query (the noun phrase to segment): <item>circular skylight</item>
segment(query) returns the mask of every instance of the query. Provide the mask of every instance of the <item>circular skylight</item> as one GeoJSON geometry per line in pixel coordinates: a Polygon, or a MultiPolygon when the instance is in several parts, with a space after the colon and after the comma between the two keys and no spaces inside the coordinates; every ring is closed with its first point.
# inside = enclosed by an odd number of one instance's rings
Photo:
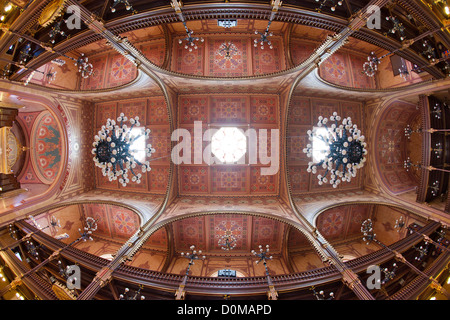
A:
{"type": "Polygon", "coordinates": [[[219,161],[223,163],[234,163],[238,161],[245,155],[247,147],[247,142],[246,137],[243,132],[239,129],[235,127],[222,127],[212,136],[211,145],[212,152],[219,161]]]}

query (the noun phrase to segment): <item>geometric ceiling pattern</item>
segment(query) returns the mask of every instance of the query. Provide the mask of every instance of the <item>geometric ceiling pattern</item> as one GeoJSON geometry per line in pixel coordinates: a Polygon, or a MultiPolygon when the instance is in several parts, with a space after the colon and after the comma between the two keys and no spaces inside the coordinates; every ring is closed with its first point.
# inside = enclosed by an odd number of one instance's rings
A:
{"type": "Polygon", "coordinates": [[[191,245],[195,245],[196,249],[200,250],[212,255],[248,255],[251,250],[257,250],[259,245],[269,245],[272,252],[280,252],[286,232],[289,226],[281,222],[271,219],[256,216],[236,214],[215,214],[213,215],[205,215],[181,219],[173,223],[174,243],[174,248],[176,252],[184,252],[188,251],[191,245]],[[224,251],[219,243],[221,236],[234,236],[236,240],[236,245],[234,249],[230,251],[224,251]]]}
{"type": "MultiPolygon", "coordinates": [[[[167,70],[153,69],[166,85],[174,104],[174,123],[170,122],[165,98],[160,91],[156,96],[144,89],[132,98],[127,86],[140,74],[132,61],[112,50],[104,40],[88,45],[92,49],[88,56],[95,70],[89,79],[79,79],[75,88],[91,94],[103,89],[104,102],[93,104],[93,134],[110,119],[115,119],[123,112],[129,119],[138,115],[142,126],[151,129],[149,142],[156,151],[150,158],[152,170],[144,174],[140,184],[131,182],[125,187],[104,177],[99,168],[94,168],[95,189],[113,195],[124,191],[142,195],[143,204],[149,194],[166,195],[168,191],[172,154],[172,126],[190,134],[192,140],[179,156],[184,159],[187,152],[191,155],[208,150],[210,136],[205,135],[207,130],[234,127],[257,137],[256,145],[247,144],[242,164],[209,164],[202,156],[199,162],[182,163],[176,167],[176,189],[178,198],[173,201],[179,210],[172,217],[170,211],[163,219],[172,218],[176,214],[192,214],[193,206],[219,212],[213,201],[232,209],[241,196],[251,210],[250,201],[262,199],[260,206],[269,204],[269,197],[285,202],[286,192],[300,200],[315,202],[308,208],[320,208],[321,199],[327,198],[326,206],[332,206],[333,194],[350,195],[352,191],[363,191],[364,174],[372,172],[364,167],[350,183],[340,184],[336,190],[329,184],[319,185],[316,175],[307,173],[309,159],[303,151],[307,143],[307,131],[315,127],[319,116],[329,117],[336,111],[342,118],[351,117],[364,134],[368,130],[364,103],[348,101],[331,90],[328,97],[304,93],[317,84],[311,82],[306,89],[299,87],[290,98],[286,109],[287,87],[298,73],[283,71],[304,61],[318,46],[328,32],[292,23],[274,23],[273,51],[253,46],[254,30],[263,30],[267,23],[265,18],[258,20],[242,19],[236,28],[231,30],[217,27],[215,19],[198,21],[202,15],[191,11],[190,26],[206,40],[192,53],[177,44],[185,30],[180,23],[170,23],[124,34],[153,64],[167,70]],[[285,158],[289,191],[283,189],[279,166],[285,158]],[[119,100],[108,95],[116,86],[125,91],[119,100]],[[276,174],[267,175],[262,173],[272,165],[276,165],[276,174]],[[256,80],[264,79],[270,88],[258,87],[256,80]],[[289,111],[284,129],[281,117],[285,109],[289,111]],[[282,143],[286,143],[286,156],[278,154],[282,143]],[[241,84],[239,77],[247,77],[245,86],[233,92],[241,84]],[[256,148],[257,162],[252,162],[252,146],[256,148]],[[269,162],[263,160],[261,151],[265,148],[269,162]],[[281,133],[274,140],[270,140],[270,133],[281,133]],[[227,80],[232,80],[233,86],[221,86],[227,80]],[[280,136],[285,128],[287,137],[280,136]],[[254,77],[268,74],[273,77],[254,77]],[[268,137],[261,135],[267,131],[268,137]]],[[[196,216],[180,219],[161,229],[148,239],[148,244],[160,248],[173,243],[175,254],[188,251],[192,244],[211,256],[246,255],[260,245],[269,245],[273,253],[285,253],[284,248],[299,250],[309,246],[307,239],[290,226],[279,221],[259,216],[229,213],[196,216]],[[218,240],[227,235],[236,237],[236,248],[230,252],[223,252],[218,240]]],[[[373,137],[376,171],[381,173],[382,180],[394,194],[410,190],[418,183],[402,167],[407,153],[403,131],[406,124],[419,118],[414,105],[399,102],[392,104],[382,115],[373,137]]],[[[362,74],[362,67],[371,44],[363,47],[360,42],[353,42],[321,63],[317,70],[320,77],[332,85],[365,89],[379,89],[379,82],[362,74]]],[[[327,241],[343,242],[361,237],[361,222],[373,216],[375,205],[362,204],[333,207],[320,213],[313,223],[327,241]]],[[[90,216],[97,220],[98,228],[95,233],[102,239],[125,240],[138,231],[143,221],[133,211],[118,206],[91,203],[78,206],[84,217],[90,216]]],[[[56,120],[47,115],[38,121],[37,150],[47,156],[38,158],[44,172],[36,172],[53,181],[58,174],[57,170],[50,173],[50,168],[59,168],[58,151],[64,149],[55,129],[56,120]]],[[[340,25],[339,19],[346,16],[342,12],[352,12],[353,0],[338,10],[339,18],[333,17],[333,29],[340,25]]],[[[105,4],[103,16],[112,18],[105,4]]],[[[301,10],[286,5],[288,13],[301,10]]],[[[347,94],[354,97],[360,93],[356,90],[347,94]]],[[[117,27],[123,22],[112,22],[112,27],[117,27]]],[[[313,15],[315,20],[322,16],[320,12],[313,15]]],[[[392,69],[382,68],[386,73],[392,73],[392,69]]],[[[124,23],[122,31],[128,29],[124,23]]],[[[77,98],[83,99],[82,92],[77,98]]]]}
{"type": "Polygon", "coordinates": [[[115,240],[126,240],[138,230],[140,226],[140,219],[135,213],[128,209],[122,207],[111,205],[95,203],[91,204],[82,204],[81,206],[83,217],[91,217],[97,221],[98,229],[93,233],[97,236],[115,240]]]}
{"type": "Polygon", "coordinates": [[[318,230],[327,240],[334,241],[340,241],[355,238],[361,239],[361,226],[362,222],[369,218],[371,218],[373,209],[373,205],[365,205],[346,205],[333,208],[322,213],[317,217],[316,224],[318,230]]]}
{"type": "Polygon", "coordinates": [[[404,167],[404,161],[407,157],[407,150],[406,146],[408,140],[404,133],[406,126],[419,116],[420,112],[416,107],[416,105],[403,102],[393,102],[384,112],[380,117],[379,126],[376,128],[374,140],[376,144],[376,164],[382,180],[388,189],[395,194],[413,189],[417,185],[417,181],[413,174],[407,171],[404,167]]]}
{"type": "MultiPolygon", "coordinates": [[[[276,166],[279,162],[278,148],[272,155],[272,136],[279,142],[278,138],[274,135],[279,129],[279,99],[277,95],[269,95],[219,94],[211,93],[198,95],[180,95],[178,102],[179,107],[178,128],[189,132],[191,139],[191,157],[184,161],[178,166],[179,184],[179,191],[181,195],[249,196],[276,195],[279,189],[279,182],[278,169],[272,174],[266,174],[265,170],[272,165],[276,166]],[[211,138],[215,130],[229,126],[236,127],[246,133],[255,133],[257,138],[256,149],[258,154],[256,158],[252,157],[253,151],[251,143],[246,144],[246,153],[241,163],[229,164],[223,164],[218,161],[211,165],[203,154],[211,154],[210,148],[211,138]],[[195,158],[195,150],[200,150],[200,159],[195,158]],[[267,150],[267,159],[259,154],[267,150]]],[[[184,157],[184,149],[179,155],[184,157]]]]}

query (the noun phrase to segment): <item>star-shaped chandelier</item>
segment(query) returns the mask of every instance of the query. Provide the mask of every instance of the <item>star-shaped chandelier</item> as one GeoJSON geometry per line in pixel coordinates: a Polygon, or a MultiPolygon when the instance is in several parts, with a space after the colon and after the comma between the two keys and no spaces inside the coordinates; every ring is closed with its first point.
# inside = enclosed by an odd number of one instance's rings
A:
{"type": "Polygon", "coordinates": [[[236,247],[237,243],[237,238],[233,235],[230,233],[226,233],[220,237],[218,241],[218,245],[221,246],[221,249],[227,251],[233,250],[236,247]]]}
{"type": "Polygon", "coordinates": [[[108,119],[106,125],[103,125],[101,129],[95,137],[92,151],[94,163],[97,167],[101,168],[103,176],[108,177],[109,181],[118,180],[124,187],[131,181],[137,183],[141,183],[142,174],[151,170],[150,161],[143,161],[137,158],[140,152],[144,151],[146,156],[150,157],[155,151],[151,144],[144,145],[144,150],[138,150],[134,143],[139,139],[144,139],[144,142],[148,138],[151,131],[150,129],[137,129],[140,125],[138,115],[134,118],[129,119],[131,126],[129,127],[125,124],[128,119],[122,112],[116,121],[108,119]],[[136,173],[138,166],[141,168],[142,173],[136,173]]]}
{"type": "Polygon", "coordinates": [[[273,0],[271,1],[272,11],[269,20],[268,24],[264,32],[260,32],[256,30],[255,33],[256,35],[260,35],[260,39],[254,39],[254,47],[258,47],[258,43],[260,45],[261,49],[264,49],[264,43],[267,43],[270,49],[273,49],[273,46],[269,38],[273,36],[273,32],[269,32],[270,26],[278,11],[282,4],[282,1],[278,0],[273,0]]]}
{"type": "Polygon", "coordinates": [[[319,166],[326,170],[324,174],[317,176],[319,185],[329,182],[335,188],[343,181],[350,182],[352,177],[356,176],[357,170],[363,167],[366,160],[365,156],[367,153],[365,138],[361,133],[356,124],[353,124],[350,117],[344,118],[340,124],[341,118],[335,111],[329,120],[332,124],[328,127],[328,119],[320,116],[317,126],[312,130],[308,130],[309,141],[313,142],[309,144],[302,151],[314,160],[308,163],[307,172],[316,174],[319,166]],[[321,148],[315,146],[320,144],[321,148]],[[326,177],[330,174],[329,179],[326,177]]]}
{"type": "Polygon", "coordinates": [[[181,10],[182,5],[181,1],[172,0],[171,5],[174,9],[176,13],[179,17],[184,26],[186,33],[186,37],[178,40],[179,44],[183,44],[183,41],[186,41],[184,48],[192,52],[193,49],[198,49],[197,45],[198,41],[203,42],[205,40],[201,37],[194,37],[193,35],[193,31],[191,30],[187,27],[185,18],[181,10]]]}

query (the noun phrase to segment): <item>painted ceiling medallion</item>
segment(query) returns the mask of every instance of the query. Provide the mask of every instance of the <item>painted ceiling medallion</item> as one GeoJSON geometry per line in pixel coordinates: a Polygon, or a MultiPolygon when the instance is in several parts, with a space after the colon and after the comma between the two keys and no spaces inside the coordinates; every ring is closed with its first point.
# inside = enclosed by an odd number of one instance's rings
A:
{"type": "Polygon", "coordinates": [[[38,20],[39,24],[43,27],[46,27],[52,24],[57,18],[61,16],[66,4],[66,0],[54,0],[44,8],[38,20]]]}

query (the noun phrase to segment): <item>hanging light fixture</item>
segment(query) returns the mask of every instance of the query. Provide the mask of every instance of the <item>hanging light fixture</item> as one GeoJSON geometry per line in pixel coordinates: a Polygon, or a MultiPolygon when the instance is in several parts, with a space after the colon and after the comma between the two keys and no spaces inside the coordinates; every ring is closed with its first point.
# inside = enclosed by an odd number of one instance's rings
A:
{"type": "Polygon", "coordinates": [[[134,142],[140,139],[145,139],[143,144],[145,147],[145,141],[149,136],[151,129],[141,129],[137,136],[132,128],[140,126],[139,117],[131,118],[129,121],[131,125],[129,128],[125,123],[129,120],[128,119],[122,112],[117,119],[117,124],[115,120],[108,119],[106,125],[103,126],[94,139],[92,154],[94,154],[94,161],[96,166],[102,169],[102,174],[107,177],[111,181],[119,179],[119,181],[124,187],[131,181],[139,184],[143,173],[151,171],[150,161],[141,161],[137,159],[140,152],[145,152],[146,157],[150,157],[155,151],[151,144],[146,145],[145,150],[139,150],[135,149],[134,142]],[[140,165],[142,173],[136,173],[135,170],[140,165]]]}
{"type": "Polygon", "coordinates": [[[254,262],[258,264],[262,261],[264,265],[265,269],[265,273],[267,278],[269,289],[267,293],[269,300],[277,300],[278,294],[278,293],[275,289],[272,279],[271,279],[267,265],[267,260],[271,260],[274,258],[271,256],[269,256],[269,245],[265,245],[265,250],[262,245],[259,245],[259,252],[252,250],[251,253],[255,256],[259,258],[260,259],[254,262]]]}
{"type": "Polygon", "coordinates": [[[233,250],[236,247],[237,243],[237,239],[234,235],[230,234],[225,234],[221,236],[218,241],[218,245],[221,246],[221,249],[227,251],[233,250]]]}
{"type": "Polygon", "coordinates": [[[437,196],[440,190],[440,184],[438,180],[437,180],[433,182],[431,186],[428,187],[431,189],[431,193],[433,197],[437,196]]]}
{"type": "Polygon", "coordinates": [[[62,22],[65,20],[60,20],[53,25],[49,33],[50,41],[50,43],[54,44],[56,42],[56,38],[59,34],[60,35],[64,38],[67,34],[61,29],[62,22]]]}
{"type": "Polygon", "coordinates": [[[273,49],[273,45],[269,39],[269,37],[273,36],[273,32],[269,32],[270,26],[279,8],[282,4],[282,1],[276,0],[272,0],[271,3],[272,9],[268,24],[264,32],[263,33],[256,30],[255,33],[256,35],[260,35],[260,39],[254,39],[254,47],[258,47],[258,43],[260,45],[261,49],[264,49],[264,44],[267,43],[270,49],[273,49]]]}
{"type": "Polygon", "coordinates": [[[443,150],[441,142],[437,142],[435,146],[431,151],[435,154],[436,158],[438,158],[439,159],[442,154],[444,150],[443,150]]]}
{"type": "Polygon", "coordinates": [[[378,70],[378,66],[381,62],[381,60],[383,57],[380,58],[379,59],[373,50],[367,58],[368,61],[363,64],[363,73],[370,77],[373,77],[378,70]]]}
{"type": "Polygon", "coordinates": [[[259,245],[259,252],[252,250],[251,253],[258,258],[260,259],[254,262],[257,264],[258,264],[262,261],[264,265],[266,273],[266,275],[269,275],[269,272],[267,266],[267,260],[271,260],[274,258],[271,256],[269,256],[269,245],[266,245],[264,250],[262,245],[259,245]]]}
{"type": "Polygon", "coordinates": [[[90,63],[88,58],[82,53],[77,59],[69,58],[71,59],[75,62],[75,66],[79,67],[78,68],[78,72],[80,72],[82,77],[85,78],[87,78],[91,76],[93,72],[93,65],[90,63]]]}
{"type": "Polygon", "coordinates": [[[428,246],[429,248],[428,242],[425,242],[423,246],[417,247],[413,246],[413,247],[419,254],[419,255],[415,257],[416,262],[417,261],[421,261],[428,253],[428,246]]]}
{"type": "Polygon", "coordinates": [[[382,285],[384,285],[395,278],[396,272],[398,268],[397,264],[395,263],[394,262],[392,268],[394,269],[390,270],[387,268],[382,269],[382,270],[384,274],[384,278],[383,280],[379,279],[376,281],[378,282],[382,285]]]}
{"type": "Polygon", "coordinates": [[[387,19],[386,20],[390,21],[393,23],[393,27],[389,30],[389,33],[395,34],[395,33],[399,34],[400,39],[401,41],[405,40],[405,28],[398,18],[393,16],[389,16],[385,18],[387,19]]]}
{"type": "Polygon", "coordinates": [[[316,2],[320,2],[320,7],[316,9],[319,12],[321,12],[323,8],[324,7],[328,5],[330,6],[330,10],[334,12],[336,10],[337,6],[341,6],[343,5],[343,1],[339,0],[340,1],[330,0],[315,0],[316,2]]]}
{"type": "Polygon", "coordinates": [[[116,11],[116,6],[120,4],[123,4],[125,6],[126,10],[131,11],[129,10],[133,11],[133,7],[132,6],[129,2],[130,1],[124,0],[114,0],[112,6],[110,8],[113,13],[116,11]]]}
{"type": "Polygon", "coordinates": [[[362,168],[366,160],[365,156],[367,153],[365,138],[361,133],[356,124],[353,124],[350,117],[342,119],[342,123],[340,125],[341,118],[335,111],[329,120],[335,123],[328,127],[328,118],[319,117],[318,127],[308,131],[309,140],[311,141],[303,151],[309,157],[314,160],[308,163],[307,172],[316,174],[319,166],[326,170],[325,175],[318,175],[319,185],[329,182],[335,189],[343,181],[350,182],[352,177],[356,176],[357,170],[362,168]],[[322,150],[317,150],[313,145],[320,142],[324,147],[322,150]],[[326,176],[330,173],[329,180],[326,176]]]}
{"type": "Polygon", "coordinates": [[[405,222],[403,216],[399,216],[401,217],[398,219],[396,219],[396,222],[394,226],[394,229],[398,229],[397,232],[401,232],[399,231],[405,226],[405,222]]]}
{"type": "Polygon", "coordinates": [[[129,295],[130,290],[127,288],[124,289],[124,293],[119,295],[119,300],[138,300],[138,298],[141,300],[145,300],[145,296],[141,295],[140,296],[141,289],[142,291],[143,286],[139,286],[139,288],[135,293],[134,295],[129,295]]]}
{"type": "Polygon", "coordinates": [[[318,292],[316,291],[314,286],[313,286],[309,289],[313,291],[313,295],[315,296],[317,300],[333,300],[334,298],[334,293],[332,292],[331,291],[328,298],[327,299],[323,290],[322,290],[318,292]]]}
{"type": "Polygon", "coordinates": [[[185,18],[181,10],[182,5],[181,1],[172,0],[171,2],[171,6],[172,6],[182,22],[184,26],[186,33],[187,36],[183,39],[179,39],[178,41],[181,46],[185,40],[186,42],[184,48],[190,51],[191,53],[194,49],[198,49],[197,45],[198,41],[203,42],[205,40],[201,37],[193,37],[193,31],[189,29],[188,28],[186,24],[185,18]]]}
{"type": "Polygon", "coordinates": [[[94,231],[96,231],[98,227],[97,220],[91,217],[87,217],[85,220],[85,225],[83,229],[79,228],[80,237],[73,242],[77,242],[81,240],[85,242],[88,240],[93,241],[93,239],[91,236],[94,231]]]}
{"type": "Polygon", "coordinates": [[[367,245],[372,241],[376,241],[376,235],[373,231],[373,223],[371,219],[364,220],[361,226],[361,231],[363,234],[363,241],[365,241],[367,245]]]}
{"type": "Polygon", "coordinates": [[[189,259],[189,263],[186,272],[186,276],[189,275],[190,267],[194,264],[194,260],[205,260],[206,258],[206,256],[198,256],[202,254],[202,250],[195,250],[195,246],[193,244],[190,248],[191,252],[189,253],[190,252],[187,253],[181,252],[181,256],[185,258],[189,259]]]}

